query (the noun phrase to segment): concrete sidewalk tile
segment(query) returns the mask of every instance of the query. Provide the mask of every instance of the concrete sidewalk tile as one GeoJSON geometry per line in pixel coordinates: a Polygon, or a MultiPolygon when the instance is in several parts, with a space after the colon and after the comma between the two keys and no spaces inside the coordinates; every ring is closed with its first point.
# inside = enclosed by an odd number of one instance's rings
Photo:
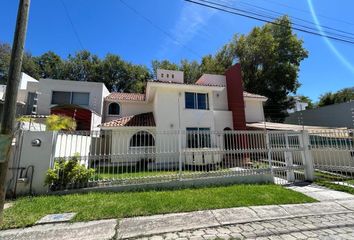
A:
{"type": "Polygon", "coordinates": [[[9,240],[16,239],[16,236],[20,234],[21,231],[23,231],[23,229],[11,229],[7,230],[1,230],[0,233],[0,239],[3,240],[9,240]]]}
{"type": "Polygon", "coordinates": [[[160,234],[168,232],[174,232],[199,228],[212,227],[220,225],[214,216],[211,211],[198,211],[196,212],[171,214],[150,216],[146,217],[129,218],[121,220],[119,224],[118,237],[121,238],[130,238],[145,235],[160,234]]]}
{"type": "Polygon", "coordinates": [[[338,204],[344,207],[353,211],[354,211],[354,200],[339,200],[341,201],[336,201],[338,204]]]}
{"type": "Polygon", "coordinates": [[[259,217],[260,218],[264,219],[275,218],[281,218],[288,217],[292,216],[281,207],[276,205],[271,205],[269,206],[260,206],[250,207],[250,209],[254,210],[259,217]]]}
{"type": "Polygon", "coordinates": [[[327,214],[329,213],[344,212],[348,210],[336,202],[319,202],[317,203],[312,203],[307,205],[310,207],[312,215],[313,214],[327,214]]]}
{"type": "Polygon", "coordinates": [[[0,239],[5,240],[15,239],[18,240],[59,240],[63,239],[70,240],[82,240],[80,239],[91,240],[112,239],[115,234],[115,228],[117,224],[117,220],[101,220],[97,221],[74,223],[48,224],[44,225],[39,225],[28,228],[23,229],[3,231],[0,232],[0,239]]]}
{"type": "Polygon", "coordinates": [[[223,209],[212,210],[212,212],[218,221],[222,224],[233,224],[254,221],[259,220],[259,218],[256,213],[256,212],[249,208],[245,207],[244,207],[239,208],[223,209]]]}
{"type": "Polygon", "coordinates": [[[324,191],[310,192],[309,192],[305,194],[317,200],[322,201],[331,201],[345,199],[354,199],[354,196],[348,193],[335,191],[331,190],[322,190],[324,191]]]}
{"type": "Polygon", "coordinates": [[[286,210],[285,211],[294,216],[301,216],[308,215],[312,214],[312,210],[310,206],[307,204],[289,204],[287,205],[281,205],[279,206],[286,210]]]}

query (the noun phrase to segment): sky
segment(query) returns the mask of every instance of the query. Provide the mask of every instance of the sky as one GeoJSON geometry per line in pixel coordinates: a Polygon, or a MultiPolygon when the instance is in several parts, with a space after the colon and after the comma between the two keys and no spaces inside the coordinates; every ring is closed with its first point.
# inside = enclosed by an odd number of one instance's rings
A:
{"type": "MultiPolygon", "coordinates": [[[[180,0],[122,0],[88,0],[31,0],[30,13],[26,43],[26,50],[36,56],[49,51],[53,51],[64,58],[80,50],[85,49],[103,58],[108,52],[119,55],[124,59],[136,64],[143,64],[151,68],[151,61],[155,59],[160,60],[166,59],[173,62],[179,62],[183,59],[195,60],[200,61],[201,57],[207,54],[213,54],[233,38],[234,34],[246,34],[251,31],[253,27],[265,24],[254,20],[202,7],[180,0]]],[[[304,42],[304,46],[309,52],[309,57],[302,62],[299,75],[301,85],[296,94],[305,95],[316,101],[320,95],[326,92],[354,86],[354,44],[338,42],[296,31],[295,32],[304,42]]],[[[248,3],[316,23],[324,26],[328,26],[348,32],[354,32],[354,16],[351,12],[354,8],[354,1],[350,0],[335,1],[331,0],[216,0],[214,1],[237,7],[249,8],[248,3]]],[[[1,0],[0,27],[0,42],[12,43],[18,4],[19,0],[1,0]]]]}

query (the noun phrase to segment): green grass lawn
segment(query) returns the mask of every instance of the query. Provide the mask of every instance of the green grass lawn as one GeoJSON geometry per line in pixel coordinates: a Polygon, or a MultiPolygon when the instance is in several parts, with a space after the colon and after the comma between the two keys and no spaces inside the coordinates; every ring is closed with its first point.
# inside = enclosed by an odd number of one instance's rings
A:
{"type": "Polygon", "coordinates": [[[349,193],[354,194],[354,188],[349,186],[340,185],[332,182],[342,182],[354,185],[354,180],[347,177],[336,174],[332,174],[328,172],[322,172],[316,171],[315,174],[316,179],[315,182],[319,185],[335,190],[349,193]]]}
{"type": "MultiPolygon", "coordinates": [[[[354,194],[354,189],[353,187],[341,185],[330,182],[330,181],[317,180],[315,181],[318,185],[322,186],[327,187],[327,188],[339,191],[346,192],[352,194],[354,194]]],[[[354,183],[349,183],[352,184],[354,183]]]]}
{"type": "Polygon", "coordinates": [[[78,213],[73,221],[85,221],[99,219],[131,217],[167,213],[194,211],[198,210],[260,205],[306,203],[315,202],[315,200],[300,193],[275,185],[233,185],[229,186],[173,190],[137,192],[76,194],[60,196],[49,196],[25,197],[14,201],[14,206],[4,211],[4,221],[0,229],[23,227],[32,225],[42,217],[48,214],[68,212],[74,212],[78,213]]]}

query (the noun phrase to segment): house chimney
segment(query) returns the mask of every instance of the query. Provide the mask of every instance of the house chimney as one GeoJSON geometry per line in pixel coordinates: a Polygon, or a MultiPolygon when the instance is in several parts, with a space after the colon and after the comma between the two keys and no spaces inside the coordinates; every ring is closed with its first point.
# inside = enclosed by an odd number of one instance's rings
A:
{"type": "Polygon", "coordinates": [[[225,72],[226,80],[226,84],[229,110],[232,111],[233,122],[233,126],[234,130],[246,130],[245,109],[243,91],[243,83],[241,71],[241,66],[239,63],[232,66],[225,72]]]}

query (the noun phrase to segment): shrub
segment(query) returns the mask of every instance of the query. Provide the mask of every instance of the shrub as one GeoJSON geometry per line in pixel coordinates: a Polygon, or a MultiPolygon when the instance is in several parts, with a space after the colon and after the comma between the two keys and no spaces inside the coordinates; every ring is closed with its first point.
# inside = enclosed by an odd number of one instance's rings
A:
{"type": "Polygon", "coordinates": [[[35,119],[28,116],[21,116],[15,119],[19,122],[35,122],[35,119]]]}
{"type": "Polygon", "coordinates": [[[45,125],[46,123],[46,129],[50,131],[58,131],[63,130],[74,131],[76,128],[76,121],[72,118],[67,116],[61,115],[50,115],[46,120],[45,125]]]}
{"type": "Polygon", "coordinates": [[[66,188],[70,186],[72,187],[79,186],[84,186],[93,175],[95,171],[91,168],[87,168],[79,163],[80,156],[77,154],[67,160],[66,161],[63,157],[54,163],[54,169],[48,169],[46,174],[45,185],[49,185],[51,190],[56,190],[66,188]]]}

